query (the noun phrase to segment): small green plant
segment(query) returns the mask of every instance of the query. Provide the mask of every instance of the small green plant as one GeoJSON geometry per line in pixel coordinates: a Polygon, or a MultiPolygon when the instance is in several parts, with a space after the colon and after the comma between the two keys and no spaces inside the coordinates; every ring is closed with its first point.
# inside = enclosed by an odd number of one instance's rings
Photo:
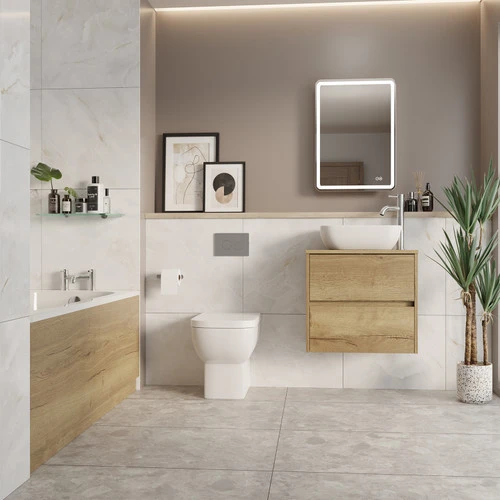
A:
{"type": "Polygon", "coordinates": [[[76,199],[77,198],[80,196],[78,194],[73,188],[69,187],[65,187],[64,189],[68,195],[76,199]]]}
{"type": "Polygon", "coordinates": [[[488,350],[487,327],[492,320],[492,312],[500,302],[500,277],[497,273],[496,266],[492,259],[498,240],[497,231],[483,247],[484,231],[484,224],[492,218],[500,203],[500,182],[493,168],[491,159],[482,187],[478,187],[474,181],[463,180],[455,177],[450,187],[443,188],[449,207],[437,200],[450,214],[459,226],[451,238],[445,230],[445,239],[435,251],[439,260],[435,260],[452,278],[460,286],[462,302],[466,310],[465,344],[464,365],[477,365],[476,295],[478,296],[484,310],[482,321],[483,332],[483,363],[488,365],[488,350]]]}
{"type": "Polygon", "coordinates": [[[36,166],[32,167],[31,171],[31,175],[32,175],[37,179],[43,182],[51,182],[51,189],[54,190],[53,183],[53,179],[58,180],[62,178],[62,174],[60,170],[52,168],[45,164],[40,162],[36,166]]]}

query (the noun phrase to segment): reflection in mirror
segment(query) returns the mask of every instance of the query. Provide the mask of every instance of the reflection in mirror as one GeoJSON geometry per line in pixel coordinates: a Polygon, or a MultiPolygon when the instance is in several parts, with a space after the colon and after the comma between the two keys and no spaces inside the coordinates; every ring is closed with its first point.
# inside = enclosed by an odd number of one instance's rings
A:
{"type": "Polygon", "coordinates": [[[321,80],[316,83],[316,188],[322,191],[345,190],[373,190],[392,189],[395,184],[395,82],[389,79],[377,80],[321,80]]]}

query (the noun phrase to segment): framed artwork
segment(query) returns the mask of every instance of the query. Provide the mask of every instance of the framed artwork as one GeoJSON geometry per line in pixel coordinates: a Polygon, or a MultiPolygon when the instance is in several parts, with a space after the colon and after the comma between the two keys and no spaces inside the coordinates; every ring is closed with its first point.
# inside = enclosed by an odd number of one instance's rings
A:
{"type": "Polygon", "coordinates": [[[202,212],[204,205],[204,163],[218,161],[219,156],[219,133],[198,133],[168,134],[163,134],[164,146],[163,193],[163,212],[202,212]]]}
{"type": "Polygon", "coordinates": [[[206,162],[204,165],[204,212],[244,212],[245,208],[245,162],[206,162]]]}

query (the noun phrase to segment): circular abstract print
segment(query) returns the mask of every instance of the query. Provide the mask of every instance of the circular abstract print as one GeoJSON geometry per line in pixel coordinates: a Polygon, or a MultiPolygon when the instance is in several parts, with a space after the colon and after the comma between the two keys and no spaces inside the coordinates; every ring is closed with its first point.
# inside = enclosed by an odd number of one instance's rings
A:
{"type": "Polygon", "coordinates": [[[230,202],[233,198],[233,194],[236,184],[234,177],[228,173],[220,173],[214,178],[213,183],[213,188],[215,192],[215,196],[217,201],[221,204],[226,204],[230,202]]]}

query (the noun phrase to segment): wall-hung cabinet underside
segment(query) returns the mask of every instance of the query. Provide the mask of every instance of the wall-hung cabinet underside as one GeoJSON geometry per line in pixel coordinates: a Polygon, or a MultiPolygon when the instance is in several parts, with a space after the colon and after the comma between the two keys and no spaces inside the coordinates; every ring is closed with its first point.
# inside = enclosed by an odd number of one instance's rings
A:
{"type": "Polygon", "coordinates": [[[379,251],[361,250],[359,251],[308,251],[306,256],[307,276],[306,280],[307,312],[307,352],[407,353],[417,353],[417,269],[418,251],[379,251]]]}

